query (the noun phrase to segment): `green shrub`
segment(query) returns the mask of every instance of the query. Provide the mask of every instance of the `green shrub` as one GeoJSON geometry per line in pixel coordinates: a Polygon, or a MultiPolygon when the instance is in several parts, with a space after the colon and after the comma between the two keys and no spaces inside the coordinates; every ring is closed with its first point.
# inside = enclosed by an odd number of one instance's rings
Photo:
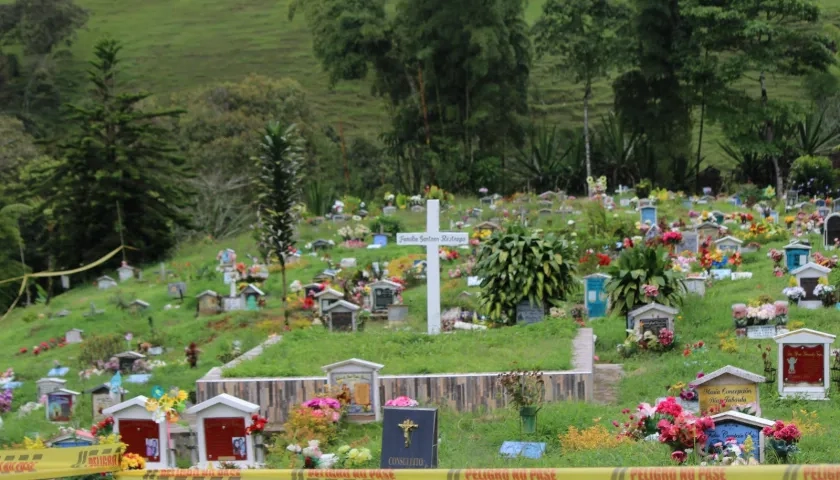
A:
{"type": "Polygon", "coordinates": [[[803,156],[796,159],[793,163],[791,167],[790,177],[792,189],[798,191],[800,195],[811,196],[818,195],[822,196],[827,194],[834,189],[836,184],[834,172],[831,161],[825,157],[803,156]]]}
{"type": "Polygon", "coordinates": [[[685,294],[685,285],[681,277],[671,269],[671,262],[668,252],[661,248],[653,248],[642,245],[623,251],[617,261],[613,262],[608,272],[611,277],[606,286],[613,310],[625,315],[638,306],[655,302],[665,305],[674,307],[681,304],[685,294]],[[646,296],[643,288],[646,284],[658,286],[658,294],[652,297],[646,296]]]}
{"type": "Polygon", "coordinates": [[[86,367],[100,360],[106,361],[115,355],[121,352],[125,349],[125,340],[122,335],[115,333],[103,335],[95,335],[84,340],[81,344],[81,350],[79,356],[79,362],[82,367],[86,367]]]}
{"type": "Polygon", "coordinates": [[[519,229],[512,229],[504,234],[496,233],[488,239],[479,252],[475,270],[477,275],[483,279],[481,285],[482,291],[481,302],[492,320],[501,323],[515,323],[516,305],[525,299],[536,305],[551,305],[558,306],[580,287],[575,277],[577,265],[576,258],[571,247],[565,239],[549,234],[544,237],[534,233],[524,233],[519,229]]]}
{"type": "Polygon", "coordinates": [[[395,216],[376,216],[370,225],[370,231],[373,233],[385,233],[391,235],[395,235],[403,231],[404,226],[401,220],[395,216]]]}

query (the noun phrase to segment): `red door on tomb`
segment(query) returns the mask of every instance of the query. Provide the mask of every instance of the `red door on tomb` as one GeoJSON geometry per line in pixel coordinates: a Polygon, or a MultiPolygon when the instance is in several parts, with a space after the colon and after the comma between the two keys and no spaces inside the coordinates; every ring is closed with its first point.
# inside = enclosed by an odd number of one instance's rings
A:
{"type": "Polygon", "coordinates": [[[136,420],[124,419],[119,421],[119,432],[122,442],[127,444],[126,453],[134,453],[143,457],[150,462],[160,462],[161,448],[159,441],[159,425],[151,420],[136,420]]]}
{"type": "Polygon", "coordinates": [[[234,417],[230,418],[210,418],[204,419],[204,429],[205,443],[208,461],[242,461],[247,460],[247,453],[245,427],[245,419],[241,417],[234,417]]]}

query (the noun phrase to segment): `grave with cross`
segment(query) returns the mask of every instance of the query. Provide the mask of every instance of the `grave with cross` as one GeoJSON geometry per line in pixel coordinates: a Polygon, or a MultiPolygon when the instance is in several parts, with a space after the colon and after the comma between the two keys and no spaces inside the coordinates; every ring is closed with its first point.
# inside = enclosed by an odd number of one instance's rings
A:
{"type": "Polygon", "coordinates": [[[428,200],[426,209],[427,223],[426,232],[410,233],[401,233],[397,235],[397,245],[414,245],[426,247],[427,261],[427,330],[429,334],[437,334],[441,332],[440,306],[440,263],[439,250],[440,246],[454,246],[465,245],[469,243],[469,235],[465,232],[439,232],[440,200],[428,200]]]}

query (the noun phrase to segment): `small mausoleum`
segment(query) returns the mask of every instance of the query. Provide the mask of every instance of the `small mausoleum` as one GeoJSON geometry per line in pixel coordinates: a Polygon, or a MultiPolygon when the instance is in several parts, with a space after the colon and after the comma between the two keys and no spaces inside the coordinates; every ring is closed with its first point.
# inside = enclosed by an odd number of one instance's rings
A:
{"type": "Polygon", "coordinates": [[[114,418],[113,432],[121,436],[121,441],[127,445],[125,453],[133,453],[145,458],[147,469],[152,470],[169,468],[175,465],[170,460],[167,427],[166,423],[156,423],[153,418],[153,413],[146,409],[147,396],[138,396],[103,410],[103,414],[114,418]]]}
{"type": "Polygon", "coordinates": [[[242,469],[255,466],[256,462],[254,439],[252,435],[246,435],[246,429],[251,423],[251,416],[259,412],[259,405],[248,402],[228,394],[223,393],[187,409],[186,413],[196,417],[196,427],[198,442],[198,464],[199,468],[207,469],[220,468],[219,462],[231,463],[242,469]]]}

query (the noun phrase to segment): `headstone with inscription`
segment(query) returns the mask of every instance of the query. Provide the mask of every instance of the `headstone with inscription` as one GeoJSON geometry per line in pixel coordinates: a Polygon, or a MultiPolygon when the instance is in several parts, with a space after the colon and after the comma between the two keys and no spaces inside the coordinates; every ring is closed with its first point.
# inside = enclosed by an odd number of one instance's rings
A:
{"type": "Polygon", "coordinates": [[[760,414],[759,385],[765,382],[766,377],[732,366],[725,366],[691,382],[698,394],[700,411],[709,411],[711,407],[719,407],[723,405],[725,410],[737,409],[742,410],[749,408],[756,414],[760,414]]]}
{"type": "Polygon", "coordinates": [[[530,324],[542,322],[546,314],[545,308],[541,303],[533,304],[527,299],[525,299],[516,306],[516,324],[530,324]]]}
{"type": "Polygon", "coordinates": [[[414,408],[384,407],[382,430],[382,449],[380,468],[385,469],[423,469],[438,468],[438,411],[434,408],[414,408]]]}
{"type": "Polygon", "coordinates": [[[639,331],[650,331],[657,334],[663,328],[674,332],[674,319],[678,312],[676,309],[656,303],[651,303],[632,310],[627,315],[627,330],[634,330],[638,328],[639,331]]]}
{"type": "Polygon", "coordinates": [[[777,379],[779,395],[783,398],[802,398],[810,400],[827,400],[827,393],[830,387],[831,344],[835,341],[835,335],[808,329],[801,329],[778,335],[774,339],[778,345],[777,379]]]}
{"type": "Polygon", "coordinates": [[[765,437],[763,433],[764,428],[773,426],[775,422],[767,419],[735,411],[726,411],[711,416],[715,426],[705,432],[707,436],[706,446],[707,450],[716,443],[723,443],[733,437],[738,445],[743,445],[747,437],[751,437],[753,445],[753,451],[749,454],[760,463],[765,463],[765,437]]]}

